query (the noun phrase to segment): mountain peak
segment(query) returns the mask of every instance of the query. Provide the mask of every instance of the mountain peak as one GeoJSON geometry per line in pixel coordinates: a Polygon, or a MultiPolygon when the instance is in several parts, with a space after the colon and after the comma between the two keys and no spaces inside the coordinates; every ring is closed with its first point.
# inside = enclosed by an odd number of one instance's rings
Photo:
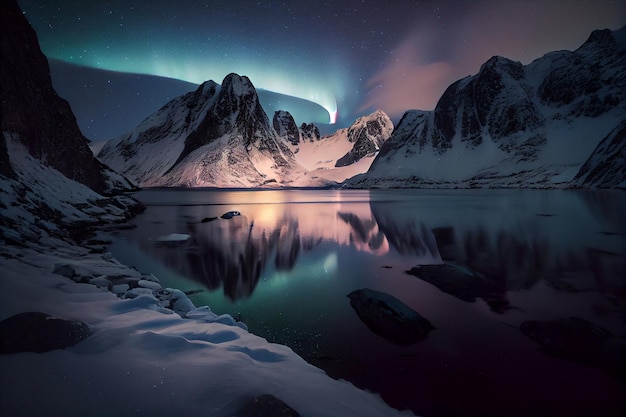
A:
{"type": "Polygon", "coordinates": [[[524,73],[522,64],[520,62],[511,60],[507,58],[500,56],[493,56],[481,66],[479,74],[492,71],[503,72],[509,75],[514,79],[518,80],[522,78],[524,73]]]}
{"type": "Polygon", "coordinates": [[[354,163],[366,156],[376,154],[388,138],[390,137],[394,127],[392,122],[388,115],[381,110],[377,110],[371,114],[357,119],[348,129],[347,133],[348,141],[354,144],[353,148],[336,162],[336,167],[346,166],[354,163]]]}
{"type": "Polygon", "coordinates": [[[235,73],[229,73],[224,79],[222,83],[222,88],[227,91],[238,97],[245,96],[252,94],[256,95],[256,90],[249,78],[246,76],[242,76],[235,73]]]}
{"type": "Polygon", "coordinates": [[[282,138],[293,146],[297,146],[300,142],[300,132],[298,128],[292,115],[287,111],[283,110],[279,110],[274,113],[273,120],[273,127],[276,132],[278,136],[282,138]]]}
{"type": "Polygon", "coordinates": [[[216,82],[212,80],[210,80],[203,82],[198,88],[198,90],[201,90],[203,96],[205,96],[212,97],[220,86],[216,82]]]}

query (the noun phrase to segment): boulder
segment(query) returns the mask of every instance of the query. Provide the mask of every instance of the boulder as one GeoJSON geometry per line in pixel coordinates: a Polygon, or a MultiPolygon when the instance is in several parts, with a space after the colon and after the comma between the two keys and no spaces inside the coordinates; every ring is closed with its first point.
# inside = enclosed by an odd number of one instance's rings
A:
{"type": "Polygon", "coordinates": [[[230,219],[236,216],[240,216],[242,214],[238,211],[228,211],[230,212],[225,213],[220,217],[223,219],[230,219]]]}
{"type": "Polygon", "coordinates": [[[435,327],[426,319],[401,301],[389,294],[365,288],[351,292],[348,296],[351,305],[365,325],[376,334],[398,345],[410,345],[426,337],[435,327]]]}
{"type": "Polygon", "coordinates": [[[488,281],[479,273],[465,266],[454,263],[442,263],[444,264],[426,265],[419,265],[406,272],[434,285],[442,291],[452,295],[464,301],[474,302],[477,297],[482,297],[491,290],[488,281]]]}
{"type": "Polygon", "coordinates": [[[0,354],[8,354],[24,352],[32,352],[41,353],[56,349],[63,349],[74,345],[94,334],[85,322],[61,319],[41,312],[25,312],[8,318],[0,322],[0,354]]]}
{"type": "Polygon", "coordinates": [[[492,310],[497,313],[502,313],[511,308],[506,297],[506,290],[501,284],[494,280],[489,278],[465,265],[452,262],[447,262],[442,264],[426,265],[419,265],[412,268],[406,273],[417,277],[435,286],[442,291],[464,301],[473,302],[478,298],[485,300],[492,310]]]}
{"type": "Polygon", "coordinates": [[[527,336],[540,344],[543,351],[551,355],[585,365],[597,366],[622,379],[626,379],[626,340],[615,336],[609,331],[586,320],[578,317],[570,317],[546,321],[532,320],[523,322],[520,326],[520,330],[527,336]]]}

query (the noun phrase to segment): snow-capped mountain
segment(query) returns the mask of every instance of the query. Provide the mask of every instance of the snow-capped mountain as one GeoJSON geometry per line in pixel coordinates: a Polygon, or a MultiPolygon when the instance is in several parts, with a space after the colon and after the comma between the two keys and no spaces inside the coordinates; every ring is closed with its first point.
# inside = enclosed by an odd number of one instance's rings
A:
{"type": "Polygon", "coordinates": [[[106,144],[98,155],[102,160],[143,186],[207,186],[230,187],[291,186],[317,186],[326,185],[328,181],[311,177],[297,162],[288,146],[277,136],[260,104],[256,90],[248,77],[230,74],[224,78],[221,86],[212,81],[208,81],[199,86],[197,90],[174,99],[144,121],[133,131],[106,144]]]}
{"type": "Polygon", "coordinates": [[[81,133],[68,102],[58,96],[53,88],[47,59],[40,49],[36,34],[15,2],[8,2],[0,17],[1,37],[0,73],[1,95],[1,128],[3,137],[0,146],[0,173],[10,178],[17,178],[8,154],[9,141],[14,140],[23,146],[30,156],[100,193],[111,193],[133,187],[129,182],[94,158],[88,146],[88,141],[81,133]]]}
{"type": "MultiPolygon", "coordinates": [[[[384,144],[368,172],[346,182],[346,187],[485,187],[546,187],[567,185],[601,141],[626,118],[626,27],[616,31],[605,30],[595,31],[578,50],[552,52],[525,66],[502,57],[493,57],[482,65],[478,74],[464,78],[452,84],[444,93],[433,111],[410,110],[405,113],[389,140],[384,144]]],[[[613,187],[623,181],[623,177],[614,179],[613,187]]]]}
{"type": "Polygon", "coordinates": [[[357,119],[350,127],[339,130],[331,135],[320,137],[319,129],[312,123],[308,124],[304,123],[298,128],[294,120],[288,112],[278,111],[274,114],[273,125],[277,133],[293,152],[297,161],[316,177],[324,178],[337,182],[341,182],[355,175],[366,172],[383,143],[389,138],[393,130],[393,124],[389,117],[380,109],[371,114],[357,119]]]}
{"type": "Polygon", "coordinates": [[[256,90],[248,77],[230,73],[224,80],[221,86],[212,81],[205,82],[196,90],[170,101],[158,111],[144,120],[135,130],[106,144],[99,153],[98,157],[142,186],[209,186],[242,188],[253,187],[302,186],[325,186],[366,171],[371,163],[375,154],[390,135],[393,128],[392,122],[384,112],[379,111],[359,119],[350,128],[321,139],[319,129],[312,123],[303,123],[299,128],[290,113],[282,110],[275,112],[270,126],[268,118],[260,104],[256,90]]]}

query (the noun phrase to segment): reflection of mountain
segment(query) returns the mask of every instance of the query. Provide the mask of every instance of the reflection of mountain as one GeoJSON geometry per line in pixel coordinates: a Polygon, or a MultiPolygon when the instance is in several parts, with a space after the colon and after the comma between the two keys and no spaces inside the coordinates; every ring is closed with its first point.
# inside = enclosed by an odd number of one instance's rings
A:
{"type": "Polygon", "coordinates": [[[424,264],[431,263],[440,263],[441,259],[435,238],[432,231],[421,221],[418,227],[415,217],[404,218],[398,217],[394,211],[387,210],[389,204],[385,202],[376,202],[372,201],[370,205],[375,220],[382,232],[387,238],[391,246],[395,248],[399,253],[406,255],[413,254],[419,257],[420,263],[424,264]]]}
{"type": "Polygon", "coordinates": [[[389,252],[390,242],[397,251],[406,255],[419,255],[416,259],[430,263],[440,261],[432,232],[422,224],[418,226],[412,223],[394,223],[381,212],[377,216],[386,220],[383,230],[368,204],[334,204],[288,205],[274,204],[249,207],[241,216],[202,222],[200,216],[184,216],[186,227],[185,232],[191,236],[186,244],[173,248],[166,248],[152,244],[157,234],[171,233],[170,227],[161,229],[158,222],[150,225],[149,235],[142,238],[143,248],[178,272],[206,285],[210,289],[216,289],[223,285],[225,295],[232,300],[249,297],[252,293],[263,273],[267,273],[270,279],[272,271],[288,271],[294,268],[302,252],[313,250],[322,242],[333,242],[341,247],[348,247],[378,255],[389,252]]]}
{"type": "Polygon", "coordinates": [[[445,258],[464,264],[484,275],[492,287],[487,297],[482,297],[497,311],[501,311],[506,302],[506,291],[528,289],[544,280],[549,286],[557,290],[569,292],[597,291],[607,297],[616,308],[626,308],[623,278],[626,267],[624,252],[620,254],[592,247],[584,247],[573,250],[558,251],[553,247],[554,243],[545,238],[532,237],[513,234],[505,230],[500,230],[494,236],[485,228],[478,225],[474,228],[460,232],[449,228],[436,230],[437,238],[445,258]],[[498,293],[502,296],[496,300],[491,296],[498,293]]]}
{"type": "Polygon", "coordinates": [[[253,225],[248,223],[246,217],[235,217],[227,222],[194,225],[190,226],[194,247],[187,253],[186,260],[192,270],[192,277],[207,284],[209,288],[218,288],[221,283],[224,287],[224,293],[233,300],[250,295],[256,286],[273,245],[271,241],[264,235],[258,238],[253,237],[253,225]]]}
{"type": "Polygon", "coordinates": [[[220,210],[218,206],[175,206],[152,221],[177,218],[174,223],[155,223],[136,229],[142,242],[150,242],[157,236],[174,232],[185,232],[191,236],[187,244],[177,248],[156,247],[150,243],[144,247],[171,268],[214,289],[223,286],[225,294],[233,300],[250,296],[261,278],[271,280],[275,271],[290,271],[296,266],[302,254],[322,247],[336,252],[341,259],[343,247],[384,257],[391,251],[404,257],[413,265],[439,264],[445,261],[453,261],[477,271],[489,281],[489,300],[496,293],[498,306],[505,302],[507,291],[529,289],[541,281],[558,290],[573,292],[594,290],[618,300],[623,300],[623,273],[626,268],[624,238],[615,223],[624,202],[622,195],[569,192],[556,194],[532,193],[515,194],[515,200],[508,194],[491,193],[480,198],[458,195],[451,201],[447,196],[433,195],[420,199],[381,200],[376,192],[356,201],[344,200],[341,193],[331,195],[324,203],[298,201],[298,193],[260,194],[282,202],[270,204],[270,200],[256,201],[254,195],[223,192],[225,198],[219,202],[242,212],[241,216],[202,222],[209,210],[220,210]],[[458,207],[465,207],[460,216],[458,207]]]}
{"type": "Polygon", "coordinates": [[[372,252],[376,252],[380,250],[385,240],[385,236],[379,229],[377,224],[374,219],[370,218],[364,220],[353,213],[343,212],[338,212],[337,217],[343,221],[351,227],[350,240],[351,244],[369,248],[372,252]]]}

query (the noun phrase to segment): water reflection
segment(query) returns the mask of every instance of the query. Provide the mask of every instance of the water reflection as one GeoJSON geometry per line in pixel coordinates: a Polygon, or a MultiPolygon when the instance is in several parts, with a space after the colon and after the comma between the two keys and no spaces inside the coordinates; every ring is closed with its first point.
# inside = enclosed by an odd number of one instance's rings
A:
{"type": "MultiPolygon", "coordinates": [[[[539,346],[569,330],[570,317],[579,317],[623,339],[626,319],[626,235],[625,230],[626,192],[497,190],[278,191],[242,192],[190,190],[144,190],[137,196],[149,206],[146,212],[134,220],[138,228],[121,232],[130,241],[119,244],[130,260],[114,255],[127,263],[148,258],[140,269],[155,273],[165,285],[198,288],[177,275],[192,279],[213,291],[197,294],[200,305],[209,304],[214,310],[242,318],[253,332],[273,342],[285,344],[333,377],[343,379],[380,394],[392,407],[412,409],[416,415],[623,415],[623,382],[597,369],[561,360],[551,360],[536,352],[539,346]],[[389,294],[428,319],[438,330],[410,345],[392,343],[378,327],[360,319],[346,296],[364,287],[389,294]],[[156,238],[173,233],[189,234],[190,238],[178,247],[157,246],[156,238]],[[411,275],[403,273],[418,265],[437,273],[411,275]],[[521,327],[539,336],[540,344],[524,336],[521,327]],[[234,209],[243,215],[223,220],[219,216],[234,209]],[[465,270],[473,271],[469,280],[457,275],[465,270]],[[454,265],[448,276],[439,270],[454,265]]],[[[578,342],[564,344],[566,357],[578,342]]]]}
{"type": "Polygon", "coordinates": [[[385,223],[379,223],[371,212],[364,211],[362,207],[353,207],[354,211],[328,204],[321,204],[311,211],[300,205],[295,211],[287,207],[273,207],[278,215],[270,220],[267,212],[257,215],[255,206],[251,206],[252,211],[232,218],[205,222],[195,220],[186,222],[184,232],[192,236],[186,244],[173,249],[154,244],[154,234],[160,228],[152,226],[150,237],[142,240],[142,248],[153,255],[178,272],[206,285],[210,289],[216,289],[222,286],[226,295],[232,300],[248,297],[252,294],[263,272],[269,268],[286,273],[295,266],[302,251],[311,250],[323,242],[330,242],[379,255],[389,252],[389,244],[402,255],[416,255],[415,259],[428,264],[441,262],[433,234],[424,224],[398,224],[390,219],[385,223]]]}
{"type": "MultiPolygon", "coordinates": [[[[236,204],[228,204],[228,191],[216,195],[222,199],[218,205],[212,204],[216,193],[207,193],[198,203],[184,206],[155,204],[139,221],[152,220],[150,227],[140,226],[135,232],[143,250],[150,253],[181,274],[194,279],[212,289],[222,287],[227,297],[233,300],[250,297],[265,270],[288,272],[294,268],[303,252],[311,251],[323,242],[380,256],[399,256],[411,260],[413,265],[440,264],[444,261],[452,261],[468,267],[485,277],[490,285],[489,295],[482,296],[496,312],[508,309],[506,291],[529,289],[544,279],[554,289],[573,292],[596,290],[619,297],[625,271],[623,220],[617,213],[625,206],[624,193],[567,192],[563,194],[492,192],[485,194],[436,194],[432,195],[372,192],[353,200],[335,197],[321,203],[308,199],[295,202],[292,195],[277,202],[261,201],[248,204],[236,192],[236,204]],[[159,247],[153,244],[157,235],[183,231],[191,236],[186,244],[175,249],[159,247]],[[202,220],[218,216],[230,209],[241,211],[242,215],[228,219],[202,220]]],[[[172,205],[173,193],[164,198],[172,205]]]]}

